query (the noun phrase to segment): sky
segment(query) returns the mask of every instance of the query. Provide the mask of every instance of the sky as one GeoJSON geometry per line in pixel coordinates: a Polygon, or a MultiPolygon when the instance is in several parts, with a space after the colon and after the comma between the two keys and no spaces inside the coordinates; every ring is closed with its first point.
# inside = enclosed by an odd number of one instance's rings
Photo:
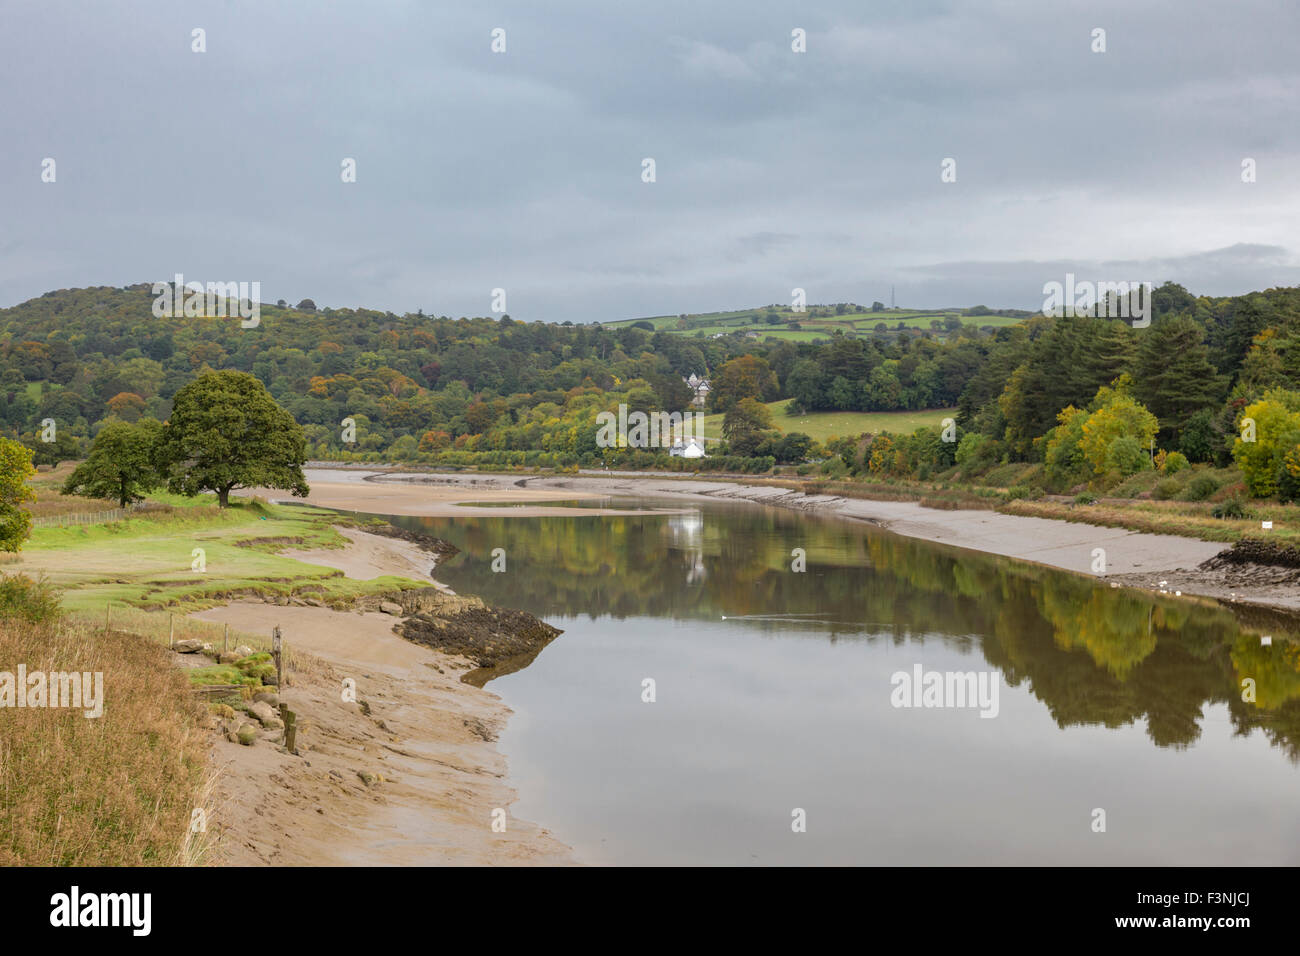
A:
{"type": "Polygon", "coordinates": [[[813,303],[884,301],[917,308],[979,305],[1040,309],[1048,281],[1178,281],[1197,294],[1226,295],[1300,283],[1300,5],[1291,0],[965,0],[796,0],[467,2],[251,0],[4,0],[0,18],[0,307],[60,288],[162,281],[259,281],[263,300],[458,316],[491,314],[495,288],[514,319],[586,322],[789,303],[796,287],[813,303]],[[356,160],[356,182],[343,182],[344,160],[356,160]],[[1254,160],[1254,182],[1242,182],[1244,160],[1254,160]],[[806,51],[794,51],[793,30],[804,30],[806,51]],[[946,159],[955,160],[955,181],[942,181],[946,159]],[[644,159],[654,159],[654,182],[643,181],[644,159]],[[504,30],[504,53],[491,49],[496,29],[504,30]]]}

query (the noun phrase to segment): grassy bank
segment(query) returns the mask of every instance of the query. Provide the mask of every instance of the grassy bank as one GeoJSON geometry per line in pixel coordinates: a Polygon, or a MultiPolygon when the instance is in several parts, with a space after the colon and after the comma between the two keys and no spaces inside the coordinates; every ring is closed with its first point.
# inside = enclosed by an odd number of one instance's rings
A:
{"type": "Polygon", "coordinates": [[[64,608],[70,615],[101,621],[107,603],[149,610],[191,611],[211,606],[237,596],[311,597],[326,604],[347,603],[366,595],[413,587],[421,583],[389,575],[369,581],[350,580],[340,571],[294,559],[292,549],[341,548],[349,542],[331,526],[342,519],[335,513],[313,508],[268,505],[258,501],[241,502],[220,510],[209,499],[172,499],[164,495],[150,498],[153,508],[119,521],[95,525],[36,529],[20,554],[6,561],[3,570],[43,576],[64,592],[64,608]]]}
{"type": "Polygon", "coordinates": [[[5,708],[0,729],[0,865],[78,866],[185,865],[201,862],[208,845],[206,832],[191,832],[194,810],[212,811],[206,804],[211,780],[206,765],[207,740],[203,710],[195,703],[184,675],[171,664],[165,648],[130,633],[65,622],[29,623],[6,614],[0,625],[0,663],[13,674],[21,662],[29,671],[103,673],[103,716],[86,718],[82,709],[46,707],[5,708]]]}

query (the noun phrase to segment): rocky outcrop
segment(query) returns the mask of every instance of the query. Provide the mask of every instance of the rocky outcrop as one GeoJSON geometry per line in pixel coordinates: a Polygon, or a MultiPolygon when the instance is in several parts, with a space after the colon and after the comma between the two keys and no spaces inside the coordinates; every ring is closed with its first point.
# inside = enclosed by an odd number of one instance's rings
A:
{"type": "Polygon", "coordinates": [[[479,687],[494,677],[520,669],[535,659],[542,649],[562,632],[531,614],[518,610],[489,607],[478,599],[445,594],[432,588],[416,592],[404,592],[407,618],[394,629],[405,638],[448,654],[466,658],[477,666],[474,670],[462,676],[463,681],[479,687]]]}

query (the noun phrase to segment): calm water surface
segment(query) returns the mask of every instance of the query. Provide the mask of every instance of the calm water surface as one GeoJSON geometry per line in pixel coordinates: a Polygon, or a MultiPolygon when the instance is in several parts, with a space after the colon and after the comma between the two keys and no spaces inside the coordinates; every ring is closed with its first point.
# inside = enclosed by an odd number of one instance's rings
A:
{"type": "Polygon", "coordinates": [[[1122,592],[1075,575],[902,538],[867,527],[773,509],[710,504],[686,515],[392,518],[454,542],[462,552],[439,568],[438,577],[460,592],[534,612],[565,631],[528,666],[489,684],[515,711],[500,741],[520,796],[511,813],[547,826],[586,862],[644,864],[1300,864],[1300,640],[1294,622],[1259,611],[1234,612],[1214,603],[1122,592]],[[997,717],[982,719],[977,708],[894,708],[891,675],[919,665],[926,671],[984,671],[1000,676],[997,717]],[[494,547],[507,551],[506,573],[490,571],[494,547]],[[807,832],[791,832],[794,809],[806,811],[807,832]],[[795,548],[806,552],[806,572],[791,571],[795,548]],[[1255,701],[1242,701],[1242,678],[1255,681],[1255,701]],[[647,677],[655,681],[656,702],[641,700],[647,677]],[[1105,832],[1093,832],[1095,809],[1105,810],[1105,832]]]}

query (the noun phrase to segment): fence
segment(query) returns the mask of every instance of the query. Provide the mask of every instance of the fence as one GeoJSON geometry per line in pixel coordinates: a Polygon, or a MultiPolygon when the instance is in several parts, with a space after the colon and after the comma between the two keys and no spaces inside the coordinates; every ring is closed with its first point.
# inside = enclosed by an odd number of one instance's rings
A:
{"type": "Polygon", "coordinates": [[[118,508],[94,513],[84,512],[41,517],[34,518],[32,524],[33,528],[67,527],[105,523],[122,520],[127,517],[131,509],[118,508]]]}

